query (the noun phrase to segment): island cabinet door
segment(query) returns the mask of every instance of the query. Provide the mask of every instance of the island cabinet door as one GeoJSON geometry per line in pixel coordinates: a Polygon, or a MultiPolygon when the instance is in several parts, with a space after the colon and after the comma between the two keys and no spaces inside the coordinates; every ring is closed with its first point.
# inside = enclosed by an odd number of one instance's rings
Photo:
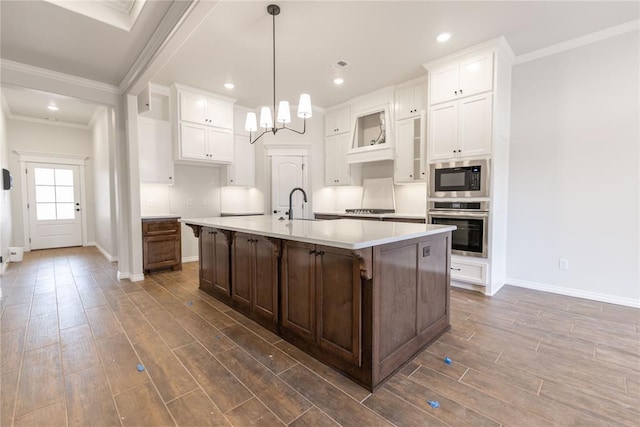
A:
{"type": "Polygon", "coordinates": [[[321,348],[357,366],[361,366],[361,293],[360,262],[351,251],[318,245],[316,249],[316,301],[318,341],[321,348]]]}
{"type": "Polygon", "coordinates": [[[315,308],[315,245],[287,240],[283,242],[283,250],[281,284],[281,296],[282,326],[291,332],[305,339],[315,341],[316,337],[315,308]]]}
{"type": "Polygon", "coordinates": [[[419,335],[431,333],[430,328],[440,322],[449,323],[449,246],[450,242],[448,236],[420,243],[418,253],[418,266],[419,276],[417,318],[417,331],[419,335]]]}
{"type": "Polygon", "coordinates": [[[258,236],[253,236],[253,248],[254,256],[253,275],[254,279],[253,286],[253,310],[258,314],[277,322],[278,308],[278,259],[280,255],[281,240],[258,236]]]}
{"type": "Polygon", "coordinates": [[[253,239],[250,234],[240,233],[235,233],[231,247],[232,253],[232,299],[238,304],[251,308],[252,304],[252,290],[254,279],[253,239]]]}

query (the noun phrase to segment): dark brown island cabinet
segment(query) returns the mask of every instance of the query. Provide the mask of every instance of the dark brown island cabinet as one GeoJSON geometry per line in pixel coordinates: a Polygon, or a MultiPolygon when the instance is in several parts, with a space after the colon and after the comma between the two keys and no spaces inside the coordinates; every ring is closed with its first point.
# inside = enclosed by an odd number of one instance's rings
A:
{"type": "Polygon", "coordinates": [[[182,269],[181,246],[181,227],[178,221],[181,217],[142,217],[142,224],[143,252],[143,270],[145,274],[155,270],[168,269],[175,271],[182,269]]]}
{"type": "Polygon", "coordinates": [[[323,362],[337,369],[372,392],[424,348],[449,329],[449,275],[451,235],[449,231],[357,249],[347,249],[287,239],[283,239],[187,223],[199,238],[200,254],[200,285],[202,289],[323,362]]]}

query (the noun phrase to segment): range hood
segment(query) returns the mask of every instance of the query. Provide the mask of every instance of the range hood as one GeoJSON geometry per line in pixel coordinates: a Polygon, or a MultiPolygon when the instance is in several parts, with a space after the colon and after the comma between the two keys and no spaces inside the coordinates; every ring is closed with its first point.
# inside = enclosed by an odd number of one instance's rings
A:
{"type": "Polygon", "coordinates": [[[364,214],[395,213],[395,198],[393,182],[393,178],[380,178],[376,179],[363,179],[363,194],[360,208],[346,209],[346,213],[364,214]]]}

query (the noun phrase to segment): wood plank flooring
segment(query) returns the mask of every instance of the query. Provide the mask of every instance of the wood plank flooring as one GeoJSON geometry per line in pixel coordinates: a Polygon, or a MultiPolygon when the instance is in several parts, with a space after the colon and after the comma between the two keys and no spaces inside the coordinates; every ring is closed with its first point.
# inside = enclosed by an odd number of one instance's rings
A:
{"type": "Polygon", "coordinates": [[[198,289],[198,263],[184,264],[183,271],[151,274],[143,282],[116,281],[116,267],[92,247],[26,252],[23,262],[11,264],[0,280],[1,337],[0,346],[0,426],[220,426],[224,425],[299,426],[416,426],[421,425],[484,426],[562,426],[640,426],[640,310],[507,286],[492,298],[452,289],[451,302],[452,330],[426,349],[373,395],[198,289]],[[430,401],[439,401],[439,408],[432,408],[430,401]]]}

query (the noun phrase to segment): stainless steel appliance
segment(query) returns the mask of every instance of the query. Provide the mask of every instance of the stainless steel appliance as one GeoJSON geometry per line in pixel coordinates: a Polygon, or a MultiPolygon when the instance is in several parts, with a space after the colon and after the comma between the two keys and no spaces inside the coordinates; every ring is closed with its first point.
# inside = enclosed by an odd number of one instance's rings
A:
{"type": "Polygon", "coordinates": [[[395,213],[395,199],[393,183],[393,178],[363,179],[363,193],[360,207],[354,208],[346,209],[346,213],[357,214],[370,214],[395,213]]]}
{"type": "Polygon", "coordinates": [[[481,160],[471,160],[454,162],[430,164],[430,177],[429,196],[433,198],[450,198],[473,197],[489,197],[490,169],[490,162],[486,159],[481,160]]]}
{"type": "Polygon", "coordinates": [[[433,201],[429,203],[428,224],[454,225],[458,228],[452,232],[452,253],[460,255],[479,257],[487,257],[489,202],[479,201],[433,201]]]}

